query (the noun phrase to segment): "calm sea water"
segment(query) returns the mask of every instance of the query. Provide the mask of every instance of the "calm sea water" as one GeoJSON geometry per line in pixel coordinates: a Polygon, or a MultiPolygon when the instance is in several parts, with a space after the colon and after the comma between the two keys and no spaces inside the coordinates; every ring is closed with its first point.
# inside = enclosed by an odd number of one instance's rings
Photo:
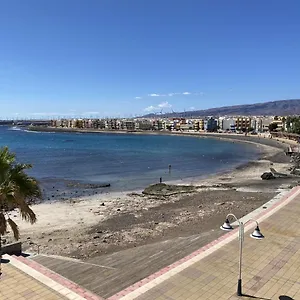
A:
{"type": "Polygon", "coordinates": [[[30,174],[38,178],[47,193],[46,197],[50,197],[50,189],[54,193],[61,193],[62,190],[66,191],[68,182],[101,183],[111,183],[110,191],[130,190],[142,188],[151,183],[159,182],[160,176],[165,181],[183,179],[190,177],[199,176],[203,177],[230,169],[248,161],[257,158],[260,150],[255,146],[212,139],[206,139],[182,136],[111,134],[48,133],[30,132],[0,126],[0,146],[7,146],[16,153],[19,161],[34,164],[30,174]],[[171,164],[172,170],[170,175],[167,167],[171,164]]]}

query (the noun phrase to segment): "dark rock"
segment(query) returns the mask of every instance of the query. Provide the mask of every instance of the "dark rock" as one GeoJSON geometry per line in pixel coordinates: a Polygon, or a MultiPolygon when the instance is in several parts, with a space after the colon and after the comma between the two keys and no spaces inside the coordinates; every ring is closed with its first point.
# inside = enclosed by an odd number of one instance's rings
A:
{"type": "Polygon", "coordinates": [[[117,210],[118,211],[120,211],[119,207],[117,210]]]}
{"type": "Polygon", "coordinates": [[[67,183],[68,188],[69,187],[72,187],[91,189],[101,188],[106,187],[110,187],[110,183],[95,184],[87,183],[74,182],[71,182],[67,183]]]}
{"type": "Polygon", "coordinates": [[[169,196],[177,194],[187,193],[191,193],[196,191],[196,189],[194,186],[174,185],[170,185],[163,183],[157,183],[159,184],[154,184],[149,186],[142,192],[144,195],[163,196],[169,196]]]}
{"type": "Polygon", "coordinates": [[[275,179],[274,175],[270,172],[264,172],[261,176],[262,180],[266,180],[275,179]]]}
{"type": "Polygon", "coordinates": [[[105,203],[102,203],[101,206],[105,206],[105,203]]]}

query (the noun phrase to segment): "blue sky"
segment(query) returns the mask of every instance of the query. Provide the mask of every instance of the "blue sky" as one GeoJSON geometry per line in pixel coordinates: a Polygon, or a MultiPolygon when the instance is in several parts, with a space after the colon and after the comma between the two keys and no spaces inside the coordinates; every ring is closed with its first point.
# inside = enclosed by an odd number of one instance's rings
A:
{"type": "Polygon", "coordinates": [[[22,117],[67,116],[133,116],[152,111],[162,112],[189,110],[300,97],[300,0],[254,0],[250,1],[236,0],[82,0],[0,0],[0,118],[22,117]]]}

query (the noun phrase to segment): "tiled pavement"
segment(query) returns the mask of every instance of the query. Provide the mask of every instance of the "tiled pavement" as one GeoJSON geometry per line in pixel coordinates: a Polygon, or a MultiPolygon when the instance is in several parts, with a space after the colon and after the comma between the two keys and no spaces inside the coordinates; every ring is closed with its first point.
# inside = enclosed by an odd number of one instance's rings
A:
{"type": "MultiPolygon", "coordinates": [[[[266,236],[264,240],[254,240],[248,236],[254,228],[254,223],[247,225],[243,250],[243,267],[242,271],[243,285],[243,299],[289,299],[300,300],[300,190],[298,186],[292,191],[293,195],[288,197],[273,207],[272,211],[267,211],[258,215],[256,219],[260,221],[261,232],[266,236]]],[[[237,230],[222,237],[216,242],[195,252],[187,258],[165,269],[108,299],[169,300],[183,300],[210,299],[215,300],[242,299],[236,296],[238,270],[239,246],[237,238],[237,230]]]]}
{"type": "MultiPolygon", "coordinates": [[[[259,221],[262,232],[266,238],[262,240],[254,240],[249,237],[249,233],[254,229],[255,223],[248,223],[245,228],[246,232],[243,251],[243,299],[261,299],[300,300],[300,187],[296,187],[281,200],[269,208],[257,214],[255,219],[259,221]]],[[[194,300],[198,299],[223,300],[242,299],[236,296],[238,265],[238,252],[237,230],[234,230],[168,267],[156,273],[111,297],[107,300],[123,299],[154,300],[194,300]]],[[[31,260],[23,258],[8,257],[11,261],[2,265],[3,269],[3,274],[0,280],[0,300],[11,300],[68,299],[72,300],[91,299],[102,299],[31,260]]]]}
{"type": "Polygon", "coordinates": [[[0,300],[58,300],[62,299],[67,300],[103,300],[102,298],[82,288],[76,284],[29,259],[21,256],[20,257],[5,255],[4,254],[2,262],[2,274],[0,278],[0,300]]]}
{"type": "Polygon", "coordinates": [[[27,274],[16,268],[8,263],[2,263],[2,269],[3,275],[1,276],[0,283],[0,300],[40,300],[42,299],[47,300],[66,300],[67,298],[43,284],[33,278],[27,274]]]}

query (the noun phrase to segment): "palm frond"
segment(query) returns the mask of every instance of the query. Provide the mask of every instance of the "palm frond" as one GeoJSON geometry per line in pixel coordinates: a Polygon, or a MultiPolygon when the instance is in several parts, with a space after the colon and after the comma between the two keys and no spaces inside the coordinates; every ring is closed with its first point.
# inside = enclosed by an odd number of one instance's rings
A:
{"type": "Polygon", "coordinates": [[[26,201],[31,198],[40,198],[41,193],[38,182],[27,174],[26,171],[32,167],[30,164],[21,164],[16,162],[15,154],[9,151],[8,147],[2,147],[0,150],[0,234],[6,233],[7,228],[7,224],[9,224],[13,231],[15,238],[19,239],[19,232],[17,224],[9,218],[6,220],[3,212],[9,211],[15,208],[19,209],[22,219],[31,223],[35,223],[37,219],[35,214],[29,206],[26,201]]]}
{"type": "Polygon", "coordinates": [[[41,192],[38,184],[36,180],[33,178],[27,175],[24,171],[24,169],[27,169],[31,167],[30,165],[24,165],[18,164],[11,169],[10,176],[10,181],[14,182],[14,184],[18,187],[19,193],[23,195],[25,198],[30,197],[37,197],[37,198],[41,196],[41,192]]]}
{"type": "Polygon", "coordinates": [[[14,236],[14,237],[17,241],[19,238],[19,230],[18,226],[12,219],[8,218],[7,221],[13,232],[14,236]]]}
{"type": "Polygon", "coordinates": [[[35,214],[26,202],[22,199],[21,198],[17,198],[17,206],[20,212],[22,219],[33,224],[37,221],[36,215],[35,214]]]}
{"type": "Polygon", "coordinates": [[[7,229],[7,224],[6,219],[3,213],[4,212],[0,212],[0,235],[4,235],[6,233],[7,229]]]}

